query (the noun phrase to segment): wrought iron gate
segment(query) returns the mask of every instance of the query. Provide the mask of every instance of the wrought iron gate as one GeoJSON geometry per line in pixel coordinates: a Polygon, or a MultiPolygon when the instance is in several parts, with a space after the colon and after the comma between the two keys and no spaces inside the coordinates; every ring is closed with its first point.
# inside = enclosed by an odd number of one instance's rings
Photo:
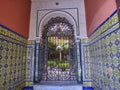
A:
{"type": "Polygon", "coordinates": [[[68,21],[66,18],[62,17],[54,17],[56,18],[51,18],[45,26],[43,31],[42,32],[42,48],[44,49],[43,52],[43,66],[42,73],[43,71],[42,78],[44,80],[61,80],[59,81],[68,80],[76,80],[76,71],[77,67],[75,57],[75,50],[74,35],[74,31],[72,26],[68,21]]]}

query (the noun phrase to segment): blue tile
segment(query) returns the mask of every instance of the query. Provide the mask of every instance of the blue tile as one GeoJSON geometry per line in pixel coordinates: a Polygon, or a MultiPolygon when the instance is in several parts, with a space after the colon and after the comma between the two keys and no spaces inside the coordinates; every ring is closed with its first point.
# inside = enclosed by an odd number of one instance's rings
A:
{"type": "Polygon", "coordinates": [[[22,89],[23,90],[33,90],[33,87],[31,86],[27,86],[22,89]]]}
{"type": "Polygon", "coordinates": [[[83,90],[95,90],[91,87],[83,87],[83,90]]]}

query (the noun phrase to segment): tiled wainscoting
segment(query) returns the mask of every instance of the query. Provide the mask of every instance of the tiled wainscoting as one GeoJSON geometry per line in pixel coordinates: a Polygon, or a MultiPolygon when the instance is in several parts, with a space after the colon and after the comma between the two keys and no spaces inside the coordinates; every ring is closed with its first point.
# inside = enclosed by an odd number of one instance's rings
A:
{"type": "Polygon", "coordinates": [[[25,90],[31,90],[33,85],[34,79],[34,66],[35,52],[35,41],[33,40],[28,40],[27,47],[27,53],[26,66],[26,83],[24,89],[25,90]]]}
{"type": "Polygon", "coordinates": [[[84,84],[85,84],[89,86],[89,83],[94,89],[95,90],[120,90],[120,30],[119,26],[118,19],[117,11],[115,11],[111,16],[96,29],[94,33],[92,33],[90,37],[86,40],[86,39],[81,40],[82,42],[83,61],[83,72],[84,80],[83,78],[84,84]]]}
{"type": "Polygon", "coordinates": [[[2,25],[0,25],[0,90],[21,90],[21,88],[25,85],[26,71],[26,59],[27,43],[27,39],[14,32],[2,25]]]}

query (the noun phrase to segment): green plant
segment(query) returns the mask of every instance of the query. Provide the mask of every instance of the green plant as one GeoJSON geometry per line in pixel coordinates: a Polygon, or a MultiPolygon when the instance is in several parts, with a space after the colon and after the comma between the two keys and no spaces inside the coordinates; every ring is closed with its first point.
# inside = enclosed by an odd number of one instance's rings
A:
{"type": "Polygon", "coordinates": [[[68,67],[69,69],[70,64],[68,63],[63,62],[59,63],[59,67],[63,70],[61,71],[65,71],[68,67]]]}
{"type": "Polygon", "coordinates": [[[56,62],[54,61],[48,61],[48,66],[52,67],[56,66],[56,62]]]}

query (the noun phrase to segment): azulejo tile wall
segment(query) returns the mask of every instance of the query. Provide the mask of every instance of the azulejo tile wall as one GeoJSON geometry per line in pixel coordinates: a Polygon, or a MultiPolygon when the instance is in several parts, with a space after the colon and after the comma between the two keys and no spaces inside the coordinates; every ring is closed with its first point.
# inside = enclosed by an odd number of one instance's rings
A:
{"type": "Polygon", "coordinates": [[[83,85],[86,86],[91,86],[92,81],[91,76],[91,66],[90,68],[91,63],[90,58],[89,51],[88,38],[83,38],[85,39],[81,39],[81,45],[82,59],[82,66],[83,80],[83,85]]]}
{"type": "Polygon", "coordinates": [[[27,49],[27,54],[26,69],[26,86],[25,84],[26,87],[33,86],[33,84],[39,83],[40,81],[41,74],[40,76],[41,71],[38,70],[41,69],[41,64],[42,64],[44,63],[39,61],[42,61],[39,59],[41,59],[40,55],[41,57],[40,51],[41,51],[40,47],[40,43],[36,43],[36,40],[28,40],[27,49]]]}
{"type": "Polygon", "coordinates": [[[27,39],[10,30],[2,25],[0,25],[0,90],[21,90],[21,89],[25,84],[26,66],[26,55],[27,43],[27,39]]]}
{"type": "Polygon", "coordinates": [[[118,19],[117,11],[115,11],[111,16],[96,29],[94,33],[93,32],[89,38],[88,37],[88,42],[85,44],[83,44],[83,53],[85,53],[86,54],[82,56],[84,57],[83,61],[85,69],[84,70],[85,77],[84,79],[87,83],[87,80],[92,80],[91,83],[95,90],[120,90],[120,30],[119,26],[118,19]],[[90,72],[92,73],[89,73],[90,72]]]}
{"type": "Polygon", "coordinates": [[[34,53],[35,49],[35,41],[33,40],[28,40],[27,47],[27,54],[26,67],[26,82],[25,86],[32,86],[34,81],[34,62],[35,56],[34,58],[35,54],[35,51],[34,53]]]}

